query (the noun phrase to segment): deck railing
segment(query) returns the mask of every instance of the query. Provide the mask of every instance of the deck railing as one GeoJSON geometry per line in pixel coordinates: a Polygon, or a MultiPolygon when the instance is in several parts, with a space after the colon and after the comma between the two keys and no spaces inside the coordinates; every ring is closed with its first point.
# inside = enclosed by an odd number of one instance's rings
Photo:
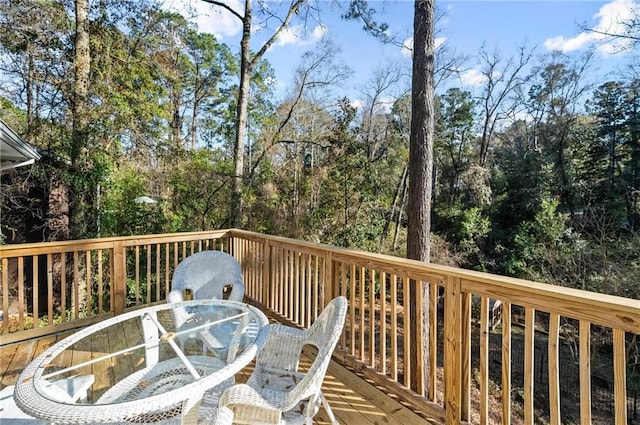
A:
{"type": "Polygon", "coordinates": [[[164,301],[170,286],[171,277],[176,265],[186,256],[204,249],[217,249],[228,250],[228,231],[216,231],[160,235],[156,235],[0,246],[1,306],[3,317],[0,329],[3,344],[86,325],[131,309],[164,301]]]}
{"type": "Polygon", "coordinates": [[[2,344],[90,323],[132,308],[163,302],[174,267],[189,254],[205,249],[220,249],[231,253],[242,263],[247,297],[294,325],[309,326],[331,297],[346,295],[350,306],[346,326],[335,357],[441,423],[533,423],[539,418],[552,424],[569,422],[587,424],[614,419],[618,425],[640,418],[638,394],[640,387],[640,301],[611,296],[392,257],[237,230],[129,237],[0,247],[2,304],[2,344]],[[609,386],[610,406],[603,387],[609,386]],[[427,352],[429,362],[419,361],[427,352]]]}

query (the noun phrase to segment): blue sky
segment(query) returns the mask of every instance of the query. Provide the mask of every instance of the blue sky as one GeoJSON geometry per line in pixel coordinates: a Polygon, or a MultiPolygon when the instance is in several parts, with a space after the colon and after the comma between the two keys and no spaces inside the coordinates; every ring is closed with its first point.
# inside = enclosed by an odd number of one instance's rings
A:
{"type": "MultiPolygon", "coordinates": [[[[632,60],[630,53],[618,53],[621,47],[602,43],[594,33],[582,32],[581,25],[611,31],[619,30],[619,21],[630,16],[631,10],[640,8],[640,0],[580,1],[506,1],[496,0],[490,1],[454,0],[436,2],[436,6],[445,14],[436,27],[437,43],[443,43],[447,48],[471,57],[461,73],[461,83],[470,90],[482,82],[474,59],[483,44],[490,51],[497,51],[506,57],[513,54],[517,46],[525,44],[539,55],[557,50],[579,54],[596,43],[600,45],[596,57],[596,71],[607,74],[632,60]]],[[[352,77],[342,86],[341,95],[346,95],[357,105],[365,90],[364,86],[376,68],[392,63],[410,68],[410,50],[397,45],[385,45],[363,32],[359,23],[340,19],[341,11],[335,1],[318,1],[320,12],[304,26],[297,21],[265,55],[275,70],[277,81],[276,93],[280,97],[284,96],[304,52],[316,48],[322,38],[329,38],[343,50],[339,58],[353,70],[352,77]]],[[[180,8],[189,3],[196,8],[199,15],[196,21],[201,31],[213,33],[235,51],[239,50],[240,26],[239,19],[199,0],[165,0],[167,5],[180,8]]],[[[410,46],[413,21],[413,0],[370,0],[369,4],[377,10],[376,20],[387,22],[389,30],[400,43],[410,46]]],[[[268,28],[253,34],[252,49],[257,49],[271,32],[268,28]]],[[[232,7],[242,13],[243,0],[225,0],[232,7]]],[[[263,1],[266,5],[276,10],[289,1],[263,1]]]]}

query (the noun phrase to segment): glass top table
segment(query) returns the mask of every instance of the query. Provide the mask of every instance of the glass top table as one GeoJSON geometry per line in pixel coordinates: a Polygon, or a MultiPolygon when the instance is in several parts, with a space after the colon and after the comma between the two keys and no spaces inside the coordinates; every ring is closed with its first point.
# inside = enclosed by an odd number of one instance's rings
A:
{"type": "Polygon", "coordinates": [[[177,420],[188,423],[196,421],[201,401],[212,399],[233,382],[234,375],[251,362],[266,340],[267,318],[261,311],[250,305],[227,300],[207,300],[165,304],[138,310],[120,315],[83,329],[49,348],[25,368],[16,382],[14,395],[17,406],[32,416],[52,422],[69,423],[120,422],[151,423],[177,420]]]}

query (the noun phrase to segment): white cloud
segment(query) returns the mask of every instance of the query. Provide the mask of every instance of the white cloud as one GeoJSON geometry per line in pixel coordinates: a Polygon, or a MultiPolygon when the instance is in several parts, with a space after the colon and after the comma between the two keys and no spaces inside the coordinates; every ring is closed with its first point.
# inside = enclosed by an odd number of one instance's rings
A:
{"type": "MultiPolygon", "coordinates": [[[[455,72],[457,72],[461,85],[471,86],[475,87],[480,86],[487,84],[488,80],[487,76],[480,67],[465,70],[455,69],[455,72]]],[[[499,71],[494,71],[491,73],[491,77],[494,82],[499,80],[502,77],[503,73],[499,71]]]]}
{"type": "Polygon", "coordinates": [[[487,81],[487,77],[478,69],[471,69],[461,73],[460,76],[461,83],[464,85],[474,86],[478,86],[483,84],[487,81]]]}
{"type": "Polygon", "coordinates": [[[328,27],[321,25],[316,26],[309,34],[305,34],[305,29],[303,25],[288,26],[279,36],[277,43],[278,46],[293,45],[304,46],[313,44],[320,40],[328,31],[328,27]]]}
{"type": "MultiPolygon", "coordinates": [[[[603,6],[594,17],[601,19],[594,29],[599,32],[617,34],[621,34],[625,33],[625,28],[624,23],[632,20],[640,7],[640,3],[635,0],[616,0],[603,6]]],[[[598,49],[605,54],[613,54],[629,46],[632,40],[624,39],[617,39],[603,45],[598,49]]],[[[596,35],[600,38],[604,38],[606,36],[600,35],[596,35]]]]}
{"type": "Polygon", "coordinates": [[[589,33],[582,33],[577,36],[569,39],[567,39],[563,36],[558,36],[545,40],[544,45],[548,50],[555,51],[560,51],[566,53],[584,48],[586,46],[594,40],[594,36],[589,33]]]}
{"type": "MultiPolygon", "coordinates": [[[[409,57],[412,55],[413,49],[413,37],[409,37],[403,41],[403,46],[402,44],[401,51],[402,55],[409,57]]],[[[440,37],[435,39],[435,49],[437,49],[441,47],[445,42],[446,41],[446,37],[440,37]]]]}
{"type": "Polygon", "coordinates": [[[379,100],[379,104],[378,105],[382,110],[385,113],[390,113],[396,100],[397,99],[391,96],[387,96],[379,100]]]}
{"type": "Polygon", "coordinates": [[[401,51],[402,55],[410,57],[412,55],[413,47],[413,37],[408,37],[410,38],[405,39],[401,48],[401,51]]]}
{"type": "MultiPolygon", "coordinates": [[[[200,0],[165,0],[163,7],[171,11],[179,13],[195,22],[200,32],[213,34],[219,39],[223,39],[226,37],[232,37],[240,33],[242,28],[241,21],[235,16],[228,11],[220,7],[214,6],[200,0]]],[[[242,14],[244,7],[240,0],[227,0],[227,4],[234,10],[242,14]]]]}
{"type": "Polygon", "coordinates": [[[635,0],[614,0],[601,7],[594,17],[598,22],[593,26],[594,31],[589,31],[583,32],[572,38],[566,38],[563,36],[557,36],[545,40],[544,45],[548,50],[559,51],[566,53],[584,48],[594,42],[599,42],[603,43],[597,49],[604,54],[614,54],[619,52],[629,46],[630,40],[622,39],[608,39],[604,33],[619,34],[624,33],[624,22],[628,22],[634,17],[634,10],[639,8],[640,4],[635,0]]]}
{"type": "Polygon", "coordinates": [[[352,100],[350,103],[352,107],[359,109],[360,109],[365,105],[365,101],[361,99],[355,99],[357,100],[352,100]]]}
{"type": "Polygon", "coordinates": [[[523,110],[524,111],[516,111],[511,117],[512,121],[517,121],[521,120],[522,121],[529,122],[533,121],[534,117],[529,113],[523,110]]]}

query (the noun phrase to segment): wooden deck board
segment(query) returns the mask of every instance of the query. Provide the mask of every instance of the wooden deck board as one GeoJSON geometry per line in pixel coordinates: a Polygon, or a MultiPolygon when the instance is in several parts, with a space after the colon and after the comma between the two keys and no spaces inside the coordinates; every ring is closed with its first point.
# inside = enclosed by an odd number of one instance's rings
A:
{"type": "Polygon", "coordinates": [[[7,347],[2,347],[0,350],[0,373],[2,374],[2,378],[0,380],[0,389],[1,389],[12,384],[7,382],[11,379],[10,370],[10,366],[14,356],[18,348],[18,344],[14,344],[7,347]]]}
{"type": "MultiPolygon", "coordinates": [[[[385,393],[354,374],[337,362],[332,361],[329,366],[326,377],[323,383],[323,391],[331,405],[330,392],[336,393],[344,399],[353,400],[348,402],[354,409],[365,414],[373,423],[410,424],[436,424],[415,413],[385,393]]],[[[333,408],[335,414],[340,418],[339,409],[333,408]]],[[[352,423],[345,421],[340,421],[344,423],[352,423]]]]}
{"type": "MultiPolygon", "coordinates": [[[[95,367],[92,366],[90,373],[94,375],[95,380],[93,386],[94,391],[91,392],[92,401],[94,401],[114,383],[114,363],[113,359],[108,359],[94,365],[95,367]]],[[[92,341],[91,351],[92,358],[99,358],[105,354],[98,351],[98,349],[102,349],[103,345],[95,337],[92,341]]],[[[111,336],[108,341],[111,343],[111,336]]]]}
{"type": "Polygon", "coordinates": [[[34,350],[33,357],[34,358],[38,356],[45,351],[51,346],[55,344],[58,340],[58,336],[54,338],[42,338],[37,340],[37,344],[34,350]]]}
{"type": "Polygon", "coordinates": [[[24,368],[31,360],[35,358],[34,354],[37,344],[37,340],[30,340],[20,344],[20,347],[15,352],[10,361],[8,368],[3,375],[2,380],[3,388],[10,385],[14,384],[20,374],[24,368]]]}
{"type": "MultiPolygon", "coordinates": [[[[339,364],[332,361],[323,383],[323,392],[329,403],[338,421],[342,424],[387,425],[425,425],[433,423],[415,413],[339,364]]],[[[1,388],[14,384],[19,374],[25,366],[39,354],[54,343],[63,339],[68,333],[0,347],[0,369],[2,376],[0,380],[1,388]]],[[[322,407],[314,419],[314,423],[320,425],[329,424],[328,416],[322,407]]],[[[237,382],[245,382],[252,370],[251,364],[236,376],[237,382]]],[[[302,366],[311,362],[307,359],[302,361],[302,366]]]]}

